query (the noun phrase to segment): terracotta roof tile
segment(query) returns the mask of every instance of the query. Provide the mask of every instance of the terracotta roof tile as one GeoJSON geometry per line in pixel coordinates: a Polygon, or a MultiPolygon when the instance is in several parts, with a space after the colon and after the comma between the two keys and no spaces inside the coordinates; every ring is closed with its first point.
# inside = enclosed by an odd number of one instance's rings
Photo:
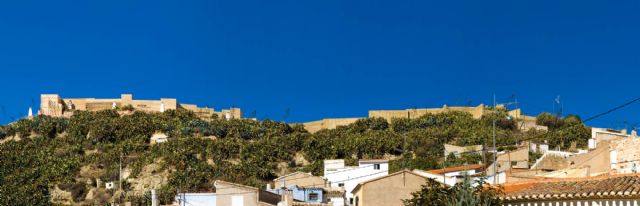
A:
{"type": "Polygon", "coordinates": [[[588,199],[593,198],[597,199],[602,198],[640,197],[640,176],[620,176],[616,177],[591,179],[593,178],[586,178],[582,180],[566,180],[550,182],[532,182],[524,184],[510,186],[512,189],[505,188],[506,193],[503,198],[507,201],[513,201],[533,199],[545,200],[546,199],[588,199]]]}
{"type": "Polygon", "coordinates": [[[452,167],[440,169],[426,171],[434,174],[440,174],[445,173],[459,171],[472,170],[477,170],[482,168],[482,165],[480,164],[475,164],[473,165],[467,165],[456,167],[452,167]]]}

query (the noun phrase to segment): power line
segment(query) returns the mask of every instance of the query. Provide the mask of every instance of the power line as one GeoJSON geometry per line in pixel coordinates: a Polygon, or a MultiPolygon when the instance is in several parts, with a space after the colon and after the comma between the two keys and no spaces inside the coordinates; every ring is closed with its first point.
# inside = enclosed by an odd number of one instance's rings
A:
{"type": "Polygon", "coordinates": [[[608,111],[601,113],[589,118],[585,119],[582,123],[587,122],[605,115],[615,111],[619,109],[623,108],[638,101],[640,101],[640,97],[635,99],[634,99],[623,104],[608,110],[608,111]]]}

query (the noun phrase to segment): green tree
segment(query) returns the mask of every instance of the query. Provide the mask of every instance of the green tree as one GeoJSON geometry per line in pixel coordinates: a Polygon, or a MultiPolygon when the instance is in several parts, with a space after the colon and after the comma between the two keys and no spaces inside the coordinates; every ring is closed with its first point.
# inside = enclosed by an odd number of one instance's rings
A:
{"type": "Polygon", "coordinates": [[[464,181],[452,187],[448,187],[431,179],[428,179],[426,184],[422,186],[421,190],[414,192],[411,199],[403,200],[404,206],[429,206],[433,205],[454,206],[501,206],[503,202],[498,198],[502,190],[498,188],[490,187],[479,182],[474,187],[469,176],[465,176],[464,181]]]}

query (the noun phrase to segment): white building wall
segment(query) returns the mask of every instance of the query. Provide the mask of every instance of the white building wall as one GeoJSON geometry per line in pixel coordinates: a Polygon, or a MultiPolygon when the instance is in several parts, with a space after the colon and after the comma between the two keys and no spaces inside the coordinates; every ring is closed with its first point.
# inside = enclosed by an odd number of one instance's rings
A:
{"type": "Polygon", "coordinates": [[[175,205],[184,206],[216,206],[216,193],[181,193],[175,196],[175,205]]]}
{"type": "Polygon", "coordinates": [[[327,180],[331,187],[339,187],[342,183],[346,193],[345,195],[346,199],[346,205],[350,205],[350,201],[353,196],[351,192],[357,185],[359,183],[376,178],[388,175],[388,162],[365,162],[367,163],[360,162],[359,166],[355,167],[346,167],[338,168],[334,165],[340,165],[339,161],[333,160],[329,161],[325,161],[325,171],[324,176],[327,180]],[[381,167],[378,169],[374,168],[376,163],[381,167]]]}

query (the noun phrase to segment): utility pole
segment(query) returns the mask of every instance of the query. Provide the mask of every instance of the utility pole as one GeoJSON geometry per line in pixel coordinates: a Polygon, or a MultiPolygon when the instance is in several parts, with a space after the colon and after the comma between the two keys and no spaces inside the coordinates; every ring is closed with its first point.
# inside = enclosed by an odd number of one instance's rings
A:
{"type": "MultiPolygon", "coordinates": [[[[496,133],[495,129],[496,125],[496,120],[498,119],[494,119],[492,123],[493,144],[494,154],[494,164],[493,169],[494,181],[494,185],[497,184],[497,168],[496,168],[498,163],[497,162],[497,157],[496,138],[496,133]]],[[[496,97],[494,93],[493,98],[494,108],[493,108],[495,113],[496,107],[496,97]]]]}
{"type": "Polygon", "coordinates": [[[121,175],[122,171],[122,160],[123,156],[121,152],[119,160],[119,179],[118,186],[119,184],[119,189],[122,190],[122,173],[121,175]]]}

